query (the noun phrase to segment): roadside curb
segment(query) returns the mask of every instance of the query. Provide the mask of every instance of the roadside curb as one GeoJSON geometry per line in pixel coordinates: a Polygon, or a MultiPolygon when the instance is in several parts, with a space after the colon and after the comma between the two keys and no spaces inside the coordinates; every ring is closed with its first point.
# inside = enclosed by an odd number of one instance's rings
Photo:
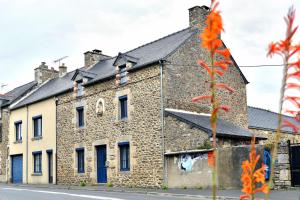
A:
{"type": "MultiPolygon", "coordinates": [[[[212,196],[199,195],[195,195],[180,193],[157,192],[153,191],[133,190],[120,189],[114,188],[116,189],[110,188],[92,188],[84,187],[64,186],[59,186],[39,185],[23,185],[25,184],[20,185],[2,184],[8,186],[13,186],[22,188],[26,188],[53,189],[64,190],[85,191],[95,191],[112,192],[121,193],[142,194],[154,196],[173,197],[180,197],[193,199],[204,200],[208,200],[212,199],[212,196]]],[[[239,198],[237,197],[222,196],[218,196],[216,200],[239,200],[239,198]]]]}

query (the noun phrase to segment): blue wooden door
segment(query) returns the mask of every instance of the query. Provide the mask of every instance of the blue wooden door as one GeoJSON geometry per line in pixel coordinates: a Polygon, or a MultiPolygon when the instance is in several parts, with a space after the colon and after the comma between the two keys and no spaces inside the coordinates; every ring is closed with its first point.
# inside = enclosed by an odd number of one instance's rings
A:
{"type": "Polygon", "coordinates": [[[106,154],[106,147],[105,145],[103,146],[98,146],[97,149],[97,182],[100,183],[107,183],[107,174],[106,159],[107,155],[106,154]]]}
{"type": "Polygon", "coordinates": [[[21,155],[15,155],[17,156],[12,156],[12,183],[22,183],[23,181],[23,156],[21,155]]]}

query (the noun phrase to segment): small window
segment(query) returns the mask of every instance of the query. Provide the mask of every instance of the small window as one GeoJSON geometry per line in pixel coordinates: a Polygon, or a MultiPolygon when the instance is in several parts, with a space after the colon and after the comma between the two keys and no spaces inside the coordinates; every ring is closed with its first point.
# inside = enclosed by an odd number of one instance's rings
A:
{"type": "Polygon", "coordinates": [[[22,121],[18,121],[20,122],[15,122],[15,131],[16,141],[22,141],[22,121]]]}
{"type": "Polygon", "coordinates": [[[120,83],[121,85],[127,83],[126,70],[126,65],[123,65],[119,67],[120,77],[120,83]]]}
{"type": "Polygon", "coordinates": [[[129,142],[125,142],[123,143],[119,143],[120,155],[120,170],[123,171],[129,171],[130,169],[130,153],[129,142]]]}
{"type": "Polygon", "coordinates": [[[119,105],[120,109],[119,107],[120,115],[120,119],[127,119],[128,117],[128,112],[127,108],[128,108],[127,104],[128,100],[127,102],[127,96],[121,96],[123,97],[119,97],[119,105]]]}
{"type": "Polygon", "coordinates": [[[42,173],[42,153],[40,152],[35,152],[33,153],[34,163],[34,173],[42,173]]]}
{"type": "Polygon", "coordinates": [[[84,89],[83,85],[83,81],[81,80],[82,81],[78,81],[77,84],[77,96],[82,96],[83,94],[83,89],[84,89]]]}
{"type": "Polygon", "coordinates": [[[77,109],[76,107],[77,113],[77,123],[78,127],[84,127],[84,108],[82,107],[78,107],[77,109]]]}
{"type": "Polygon", "coordinates": [[[76,149],[77,155],[77,165],[78,173],[84,173],[85,169],[84,171],[84,149],[83,149],[79,148],[81,149],[76,149]]]}
{"type": "Polygon", "coordinates": [[[33,120],[34,137],[41,137],[42,135],[42,116],[37,116],[39,117],[34,117],[33,120]]]}

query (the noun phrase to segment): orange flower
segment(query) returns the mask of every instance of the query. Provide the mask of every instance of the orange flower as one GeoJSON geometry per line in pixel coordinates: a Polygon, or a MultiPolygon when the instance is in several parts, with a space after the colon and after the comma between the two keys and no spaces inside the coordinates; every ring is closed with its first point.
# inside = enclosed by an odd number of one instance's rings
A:
{"type": "Polygon", "coordinates": [[[251,150],[249,154],[249,160],[243,161],[242,166],[241,165],[242,169],[241,181],[243,185],[242,192],[246,194],[240,196],[240,199],[250,198],[254,199],[256,193],[260,192],[267,193],[269,192],[269,188],[267,184],[265,182],[265,170],[266,166],[262,164],[262,168],[256,169],[257,162],[259,161],[260,157],[256,152],[255,145],[255,137],[253,137],[251,144],[251,150]],[[262,186],[258,187],[259,183],[262,186]]]}
{"type": "MultiPolygon", "coordinates": [[[[268,56],[272,57],[274,54],[278,54],[282,56],[284,60],[285,65],[284,72],[284,86],[281,92],[281,102],[290,102],[295,106],[292,111],[289,107],[288,113],[294,115],[295,119],[299,121],[298,115],[300,108],[300,96],[290,96],[290,93],[286,93],[286,91],[291,89],[294,90],[300,90],[300,43],[296,44],[293,44],[293,38],[299,26],[294,27],[295,15],[295,10],[292,6],[289,10],[287,15],[284,19],[287,25],[286,35],[284,39],[280,41],[276,42],[272,42],[269,46],[268,56]],[[299,58],[293,58],[296,54],[299,58]],[[292,60],[292,62],[289,61],[292,60]]],[[[293,132],[298,132],[299,128],[291,122],[287,121],[282,121],[284,122],[278,125],[278,131],[283,127],[290,127],[295,131],[293,132]]],[[[281,109],[280,113],[283,111],[281,109]]],[[[281,115],[278,116],[281,118],[281,115]]]]}

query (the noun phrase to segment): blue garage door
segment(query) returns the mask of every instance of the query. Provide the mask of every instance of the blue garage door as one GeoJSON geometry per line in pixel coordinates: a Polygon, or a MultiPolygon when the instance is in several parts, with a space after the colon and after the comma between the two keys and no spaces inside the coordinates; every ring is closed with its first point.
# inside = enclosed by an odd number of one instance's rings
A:
{"type": "Polygon", "coordinates": [[[12,183],[22,183],[23,181],[23,156],[21,155],[16,155],[11,157],[12,159],[12,183]]]}

